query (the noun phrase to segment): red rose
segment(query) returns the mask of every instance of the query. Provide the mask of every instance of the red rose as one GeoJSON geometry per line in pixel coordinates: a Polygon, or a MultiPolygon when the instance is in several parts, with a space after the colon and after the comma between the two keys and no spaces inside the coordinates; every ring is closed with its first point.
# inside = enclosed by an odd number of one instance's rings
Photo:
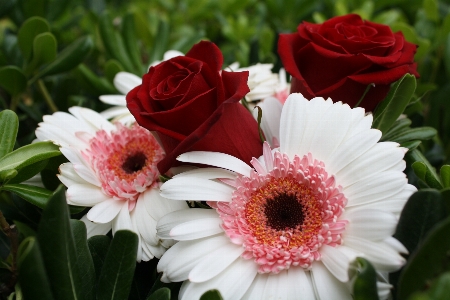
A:
{"type": "Polygon", "coordinates": [[[406,41],[401,32],[393,33],[389,27],[384,25],[362,20],[360,16],[355,13],[330,19],[322,24],[315,24],[304,22],[297,27],[298,33],[288,34],[281,34],[278,43],[278,52],[286,69],[292,76],[291,93],[299,92],[309,99],[316,96],[325,97],[330,97],[335,101],[342,101],[354,107],[362,97],[368,85],[373,83],[376,87],[371,87],[359,105],[370,111],[386,96],[391,84],[407,73],[419,76],[416,70],[416,65],[413,61],[417,46],[406,41]]]}
{"type": "Polygon", "coordinates": [[[177,156],[188,151],[215,151],[229,154],[249,163],[252,157],[259,157],[262,153],[262,147],[259,138],[257,123],[252,116],[238,101],[250,91],[247,85],[248,72],[233,72],[221,71],[223,60],[222,54],[216,45],[210,42],[203,41],[193,46],[185,56],[178,56],[150,68],[148,73],[143,76],[142,84],[129,92],[126,97],[127,106],[139,124],[149,130],[156,132],[166,153],[165,157],[158,165],[159,170],[162,174],[175,164],[177,156]]]}

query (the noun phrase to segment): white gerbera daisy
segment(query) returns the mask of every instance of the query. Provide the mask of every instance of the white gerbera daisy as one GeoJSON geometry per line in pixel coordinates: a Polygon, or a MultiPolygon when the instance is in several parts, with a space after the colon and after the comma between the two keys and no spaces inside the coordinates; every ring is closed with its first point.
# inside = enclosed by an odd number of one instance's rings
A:
{"type": "Polygon", "coordinates": [[[44,122],[40,123],[36,131],[36,135],[39,140],[50,140],[61,146],[60,150],[70,162],[61,165],[59,177],[62,183],[68,187],[66,195],[68,203],[72,205],[92,207],[82,220],[88,225],[88,237],[97,234],[105,234],[112,229],[114,234],[117,230],[128,229],[137,233],[139,237],[138,261],[147,261],[155,256],[159,258],[173,241],[161,241],[156,235],[156,224],[160,217],[169,212],[187,208],[187,204],[181,201],[173,201],[162,198],[159,194],[159,174],[156,165],[164,156],[162,149],[150,132],[136,124],[129,127],[125,126],[118,122],[113,124],[105,119],[96,112],[86,108],[72,107],[70,113],[58,112],[49,116],[44,116],[44,122]]]}
{"type": "MultiPolygon", "coordinates": [[[[207,202],[214,209],[189,209],[170,213],[159,220],[157,228],[159,237],[180,241],[164,254],[157,266],[163,281],[185,281],[180,291],[181,299],[197,299],[208,289],[218,289],[225,299],[293,299],[316,299],[352,299],[348,265],[358,256],[366,257],[380,273],[399,270],[406,260],[398,252],[406,253],[404,246],[392,237],[400,212],[408,198],[416,189],[408,183],[404,173],[405,163],[403,159],[406,150],[391,142],[378,142],[382,132],[371,128],[372,115],[365,116],[363,108],[351,109],[348,105],[318,98],[308,101],[300,94],[291,94],[283,108],[280,125],[280,148],[272,150],[266,142],[263,147],[263,157],[251,160],[252,167],[234,157],[222,153],[192,152],[181,155],[178,159],[184,162],[216,166],[180,173],[161,187],[161,196],[176,200],[189,199],[207,202]]],[[[384,298],[389,294],[389,284],[378,282],[379,295],[384,298]]]]}
{"type": "MultiPolygon", "coordinates": [[[[100,113],[104,118],[120,122],[126,125],[131,125],[129,124],[135,123],[135,119],[129,111],[126,105],[126,94],[134,88],[142,83],[142,78],[139,77],[131,73],[125,72],[118,72],[114,78],[113,82],[115,87],[122,94],[118,95],[101,95],[99,98],[101,101],[114,106],[100,113]]],[[[165,52],[163,59],[165,61],[174,57],[183,55],[183,53],[175,50],[170,50],[165,52]]],[[[162,61],[154,61],[150,66],[154,66],[160,63],[162,61]]]]}

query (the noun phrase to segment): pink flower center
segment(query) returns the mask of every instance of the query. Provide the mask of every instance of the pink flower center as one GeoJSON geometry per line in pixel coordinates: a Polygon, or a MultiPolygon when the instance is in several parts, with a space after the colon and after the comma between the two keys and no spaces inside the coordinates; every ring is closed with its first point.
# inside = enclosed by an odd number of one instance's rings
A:
{"type": "Polygon", "coordinates": [[[216,208],[223,221],[222,227],[233,243],[242,245],[245,249],[242,256],[247,259],[253,259],[259,266],[259,273],[277,273],[292,266],[299,266],[306,269],[310,268],[313,261],[320,260],[320,247],[325,244],[332,246],[336,246],[342,243],[341,233],[345,230],[346,220],[338,220],[342,213],[347,201],[341,191],[341,187],[335,185],[335,179],[326,172],[324,163],[312,158],[311,153],[302,157],[295,156],[292,162],[287,156],[276,151],[266,166],[273,164],[273,169],[265,171],[254,163],[255,169],[249,177],[239,176],[235,183],[236,189],[233,194],[231,203],[220,202],[216,204],[216,208]]]}
{"type": "MultiPolygon", "coordinates": [[[[156,164],[164,157],[163,150],[149,131],[137,125],[133,125],[131,129],[116,122],[117,131],[109,133],[103,130],[97,132],[95,137],[90,140],[90,148],[82,153],[85,159],[90,162],[91,167],[98,176],[101,183],[102,190],[108,195],[117,200],[136,200],[139,194],[145,191],[158,178],[159,174],[156,164]]],[[[130,205],[130,209],[134,209],[134,205],[130,205]]]]}

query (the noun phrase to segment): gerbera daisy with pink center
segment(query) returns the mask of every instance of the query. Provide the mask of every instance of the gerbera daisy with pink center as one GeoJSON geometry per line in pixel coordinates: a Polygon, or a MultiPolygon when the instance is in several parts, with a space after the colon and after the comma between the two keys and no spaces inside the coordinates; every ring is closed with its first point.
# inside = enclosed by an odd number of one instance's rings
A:
{"type": "Polygon", "coordinates": [[[212,209],[179,210],[162,217],[158,223],[158,236],[180,241],[163,255],[157,266],[164,282],[184,281],[180,293],[180,299],[197,299],[208,289],[219,289],[224,299],[339,299],[352,299],[352,273],[350,267],[356,257],[364,257],[372,263],[379,275],[377,284],[380,298],[388,298],[390,286],[387,282],[386,274],[399,269],[406,262],[400,254],[407,252],[403,245],[393,237],[399,214],[407,199],[417,189],[408,183],[404,173],[405,163],[403,159],[406,150],[391,142],[378,142],[382,132],[371,128],[373,116],[365,114],[362,108],[351,109],[348,105],[318,98],[308,101],[300,94],[291,94],[283,107],[280,121],[279,148],[272,149],[267,142],[263,146],[263,157],[251,160],[251,166],[230,155],[208,152],[189,152],[178,157],[179,161],[213,166],[184,172],[175,176],[161,187],[161,195],[172,200],[188,199],[207,202],[212,209]]]}
{"type": "Polygon", "coordinates": [[[162,240],[156,236],[156,223],[163,214],[188,207],[185,202],[179,201],[173,201],[162,198],[159,194],[159,173],[156,165],[164,156],[163,150],[150,132],[136,124],[129,127],[118,122],[113,124],[109,122],[97,113],[89,109],[78,107],[71,107],[71,114],[60,112],[44,117],[44,122],[40,123],[35,133],[39,140],[50,140],[61,146],[60,150],[70,163],[61,164],[59,178],[68,188],[66,195],[68,203],[72,205],[92,207],[82,220],[86,223],[88,230],[88,236],[99,234],[105,234],[112,229],[114,234],[118,229],[130,229],[139,235],[138,261],[151,259],[155,256],[159,258],[173,242],[172,240],[162,240]]]}

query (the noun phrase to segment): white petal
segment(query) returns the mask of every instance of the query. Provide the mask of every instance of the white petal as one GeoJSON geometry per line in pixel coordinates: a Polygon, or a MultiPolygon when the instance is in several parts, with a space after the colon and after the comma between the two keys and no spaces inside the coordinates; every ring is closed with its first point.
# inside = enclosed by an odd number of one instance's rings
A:
{"type": "MultiPolygon", "coordinates": [[[[185,222],[172,228],[169,234],[172,239],[180,241],[197,239],[205,237],[210,236],[223,232],[223,229],[221,228],[222,220],[217,214],[214,218],[207,218],[194,220],[185,222]]],[[[162,238],[167,238],[166,236],[162,236],[162,238]]]]}
{"type": "Polygon", "coordinates": [[[381,137],[382,133],[378,130],[367,130],[359,134],[354,135],[348,139],[344,140],[341,144],[330,156],[324,163],[326,164],[327,171],[333,174],[338,174],[339,171],[344,168],[350,163],[357,158],[361,156],[370,149],[373,148],[381,137]]]}
{"type": "Polygon", "coordinates": [[[320,250],[322,258],[322,262],[333,275],[335,277],[342,282],[346,282],[349,280],[348,273],[348,269],[350,261],[349,262],[348,257],[337,248],[331,246],[323,245],[320,250]]]}
{"type": "Polygon", "coordinates": [[[143,201],[147,214],[155,220],[157,221],[163,216],[170,212],[174,211],[188,208],[187,202],[181,201],[177,201],[171,200],[164,198],[160,195],[159,189],[155,188],[150,188],[143,193],[138,197],[143,201]]]}
{"type": "Polygon", "coordinates": [[[69,204],[80,206],[86,206],[90,207],[102,202],[111,200],[111,198],[103,193],[99,188],[93,185],[89,184],[76,184],[69,186],[66,194],[67,200],[71,202],[69,204]]]}
{"type": "Polygon", "coordinates": [[[105,235],[110,231],[112,227],[112,223],[98,224],[93,222],[87,219],[87,215],[84,215],[80,220],[84,222],[86,226],[87,230],[87,238],[89,238],[96,235],[105,235]]]}
{"type": "Polygon", "coordinates": [[[87,167],[83,164],[73,164],[73,168],[77,174],[87,182],[98,187],[101,187],[101,183],[97,176],[92,170],[91,168],[87,167]]]}
{"type": "Polygon", "coordinates": [[[403,160],[404,152],[401,148],[399,148],[397,143],[385,142],[378,143],[362,155],[356,158],[335,174],[337,180],[344,188],[356,182],[384,171],[390,170],[403,160]]]}
{"type": "Polygon", "coordinates": [[[164,216],[158,221],[157,227],[158,235],[159,237],[168,239],[172,238],[170,233],[173,228],[179,225],[182,226],[184,223],[192,221],[205,219],[220,218],[215,210],[211,209],[205,209],[193,208],[191,209],[187,209],[175,211],[164,216]]]}
{"type": "Polygon", "coordinates": [[[126,107],[122,106],[115,106],[117,107],[112,107],[101,112],[100,115],[106,119],[110,119],[116,117],[124,115],[131,115],[129,111],[126,107]]]}
{"type": "Polygon", "coordinates": [[[65,163],[59,166],[59,170],[60,174],[57,175],[61,182],[67,187],[68,187],[74,184],[86,183],[86,181],[79,176],[75,171],[72,163],[65,163]]]}
{"type": "Polygon", "coordinates": [[[207,255],[193,268],[189,274],[189,280],[192,282],[203,282],[211,279],[216,276],[228,267],[232,263],[243,253],[245,249],[243,247],[229,243],[223,246],[212,251],[207,255]]]}
{"type": "MultiPolygon", "coordinates": [[[[242,300],[265,299],[263,298],[265,297],[264,293],[267,281],[269,274],[257,274],[249,288],[245,294],[242,298],[242,300]]],[[[307,299],[309,298],[304,298],[307,299]]],[[[310,298],[313,299],[315,298],[310,298]]]]}
{"type": "Polygon", "coordinates": [[[231,265],[218,275],[208,281],[200,283],[194,283],[190,282],[186,283],[186,287],[180,292],[181,300],[188,299],[199,299],[203,293],[211,289],[218,289],[224,300],[240,299],[245,293],[257,274],[257,265],[251,260],[241,259],[237,259],[231,265]]]}
{"type": "Polygon", "coordinates": [[[126,201],[112,200],[107,200],[109,201],[104,201],[92,207],[87,214],[87,218],[92,221],[98,223],[107,223],[112,221],[116,217],[126,201]]]}
{"type": "Polygon", "coordinates": [[[169,50],[165,52],[163,56],[163,60],[165,61],[178,56],[183,56],[185,55],[181,52],[177,50],[169,50]]]}
{"type": "Polygon", "coordinates": [[[214,201],[231,201],[233,188],[223,183],[204,179],[188,177],[180,177],[178,178],[174,178],[164,183],[161,187],[161,196],[169,199],[178,200],[214,201]]]}
{"type": "Polygon", "coordinates": [[[159,239],[156,234],[156,229],[157,221],[150,216],[147,212],[142,194],[138,198],[136,205],[134,209],[134,216],[136,220],[136,226],[145,243],[149,243],[155,246],[159,244],[159,239]]]}
{"type": "MultiPolygon", "coordinates": [[[[282,107],[282,105],[279,100],[273,97],[270,97],[265,99],[258,104],[262,111],[261,129],[263,130],[266,140],[270,143],[272,143],[274,136],[278,140],[280,139],[279,135],[280,131],[280,122],[282,107]]],[[[252,111],[253,116],[257,121],[258,111],[255,107],[252,111]]],[[[271,145],[272,147],[275,145],[271,145]]]]}
{"type": "Polygon", "coordinates": [[[196,163],[214,166],[230,170],[248,177],[252,169],[252,168],[244,162],[237,158],[227,154],[215,152],[199,151],[195,151],[186,153],[180,155],[177,159],[182,162],[196,163]]]}
{"type": "Polygon", "coordinates": [[[316,299],[320,300],[337,299],[352,299],[350,291],[346,285],[338,280],[335,276],[332,275],[322,262],[313,262],[312,268],[310,272],[311,276],[316,299]]]}
{"type": "Polygon", "coordinates": [[[398,252],[404,254],[409,254],[409,253],[405,246],[399,241],[395,238],[391,236],[382,241],[384,242],[384,243],[391,247],[398,252]]]}
{"type": "Polygon", "coordinates": [[[321,120],[317,125],[315,131],[316,133],[313,137],[308,152],[312,153],[316,159],[326,162],[328,158],[338,147],[341,143],[350,126],[351,109],[348,105],[344,105],[340,102],[334,104],[328,109],[325,112],[321,118],[321,120]]]}
{"type": "Polygon", "coordinates": [[[373,264],[375,268],[381,271],[386,271],[390,272],[398,270],[405,262],[405,259],[401,256],[399,254],[396,249],[394,249],[388,245],[383,242],[373,242],[366,239],[351,236],[347,236],[344,241],[344,244],[348,247],[352,248],[363,253],[366,258],[373,264]]]}
{"type": "Polygon", "coordinates": [[[126,110],[126,96],[122,95],[102,95],[98,98],[104,103],[117,106],[122,106],[121,109],[125,108],[126,110]]]}
{"type": "Polygon", "coordinates": [[[113,81],[114,85],[118,91],[124,95],[125,95],[135,87],[141,84],[143,79],[131,73],[125,72],[120,72],[115,75],[115,76],[113,81]]]}
{"type": "Polygon", "coordinates": [[[116,128],[115,126],[95,111],[87,108],[79,107],[73,107],[69,108],[69,110],[74,116],[90,125],[92,129],[96,131],[99,130],[105,130],[108,132],[115,130],[116,128]]]}
{"type": "Polygon", "coordinates": [[[354,236],[368,239],[372,241],[380,241],[394,234],[398,220],[394,214],[378,210],[366,209],[362,209],[355,211],[346,211],[341,218],[350,221],[346,226],[345,232],[345,236],[354,236]]]}
{"type": "MultiPolygon", "coordinates": [[[[116,231],[121,230],[130,230],[136,233],[138,233],[137,229],[135,225],[131,219],[131,217],[130,213],[128,209],[128,201],[116,201],[118,202],[122,202],[123,204],[116,218],[113,220],[112,225],[112,231],[114,235],[116,231]]],[[[140,245],[138,251],[140,251],[141,247],[140,245]]]]}
{"type": "Polygon", "coordinates": [[[387,283],[377,281],[376,286],[377,284],[378,298],[382,300],[388,299],[389,296],[392,288],[392,285],[391,285],[387,283]]]}
{"type": "Polygon", "coordinates": [[[189,176],[197,178],[206,179],[210,179],[227,178],[234,179],[238,176],[233,172],[225,169],[217,168],[199,168],[180,173],[172,177],[177,178],[189,176]]]}
{"type": "Polygon", "coordinates": [[[395,171],[386,171],[377,174],[374,176],[365,179],[343,189],[343,191],[348,200],[348,206],[358,205],[364,203],[368,203],[390,197],[399,191],[402,190],[407,183],[407,179],[403,172],[395,171]]]}
{"type": "Polygon", "coordinates": [[[291,268],[287,270],[288,274],[288,286],[290,287],[289,291],[290,291],[288,299],[293,300],[298,299],[298,296],[301,295],[303,299],[314,299],[314,291],[311,283],[306,271],[302,268],[291,268]]]}
{"type": "Polygon", "coordinates": [[[230,244],[230,239],[223,234],[198,240],[179,242],[166,251],[166,252],[161,258],[157,266],[157,272],[163,272],[162,279],[163,282],[174,282],[183,281],[188,279],[188,275],[193,268],[204,259],[204,256],[218,248],[225,247],[225,245],[230,244]]]}

